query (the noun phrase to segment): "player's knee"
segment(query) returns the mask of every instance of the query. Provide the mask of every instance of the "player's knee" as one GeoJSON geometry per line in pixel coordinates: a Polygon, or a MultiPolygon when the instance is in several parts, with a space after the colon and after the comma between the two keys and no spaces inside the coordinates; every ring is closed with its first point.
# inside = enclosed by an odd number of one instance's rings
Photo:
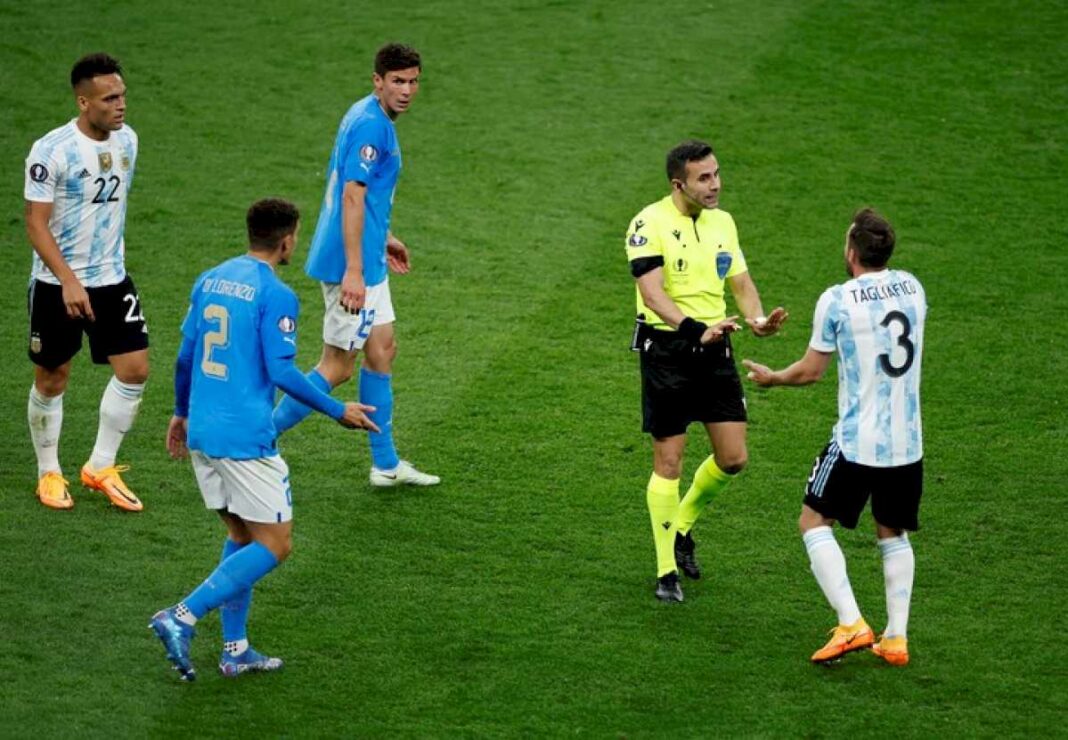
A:
{"type": "Polygon", "coordinates": [[[716,456],[716,464],[722,471],[728,474],[733,475],[740,473],[746,466],[748,461],[747,453],[745,449],[735,452],[716,456]]]}
{"type": "Polygon", "coordinates": [[[654,471],[659,477],[670,479],[677,479],[681,477],[682,463],[682,455],[671,452],[662,452],[654,457],[654,471]]]}
{"type": "Polygon", "coordinates": [[[354,372],[355,358],[355,353],[345,353],[338,351],[326,351],[334,348],[324,348],[324,352],[317,368],[320,373],[334,388],[345,383],[352,378],[354,372]]]}
{"type": "Polygon", "coordinates": [[[65,366],[57,369],[50,370],[42,368],[38,368],[35,376],[35,385],[38,392],[42,395],[49,398],[57,396],[64,393],[69,379],[69,366],[65,366]]]}
{"type": "Polygon", "coordinates": [[[395,340],[391,339],[383,343],[373,345],[368,345],[365,350],[364,361],[364,366],[373,371],[387,374],[391,372],[393,361],[397,353],[397,345],[395,340]]]}
{"type": "Polygon", "coordinates": [[[147,381],[149,374],[149,364],[147,358],[143,363],[139,363],[124,368],[120,370],[116,370],[115,375],[118,380],[123,383],[134,384],[143,384],[147,381]]]}
{"type": "Polygon", "coordinates": [[[802,510],[798,520],[799,533],[803,535],[812,529],[822,526],[830,526],[833,522],[814,510],[810,509],[807,505],[802,507],[802,510]]]}

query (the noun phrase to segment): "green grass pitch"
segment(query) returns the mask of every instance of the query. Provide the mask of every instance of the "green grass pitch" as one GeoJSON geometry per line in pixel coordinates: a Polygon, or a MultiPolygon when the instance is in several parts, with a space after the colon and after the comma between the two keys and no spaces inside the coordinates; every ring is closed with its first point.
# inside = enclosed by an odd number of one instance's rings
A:
{"type": "MultiPolygon", "coordinates": [[[[1060,2],[613,2],[260,3],[2,3],[0,244],[7,266],[0,278],[0,439],[0,736],[613,736],[1047,736],[1065,733],[1068,657],[1059,631],[1066,608],[1065,530],[1068,231],[1065,227],[1068,13],[1060,2]],[[811,576],[796,529],[802,483],[835,418],[835,379],[805,390],[749,391],[751,467],[708,510],[695,531],[707,576],[675,607],[651,597],[654,557],[643,493],[652,451],[639,430],[637,360],[627,351],[634,301],[621,240],[630,216],[665,192],[663,153],[690,135],[711,139],[723,164],[723,207],[733,214],[765,307],[784,304],[793,316],[779,338],[738,340],[738,354],[781,366],[803,352],[817,295],[842,277],[841,237],[855,207],[872,203],[890,218],[900,237],[895,263],[921,277],[931,300],[923,383],[928,475],[910,631],[911,666],[895,671],[862,654],[826,670],[806,662],[834,620],[811,576]],[[202,507],[189,465],[168,460],[162,442],[172,406],[171,372],[188,289],[198,272],[243,248],[243,211],[257,196],[287,195],[304,209],[306,248],[319,208],[325,166],[342,111],[367,91],[374,48],[392,38],[416,44],[426,59],[421,95],[397,126],[405,157],[393,227],[412,247],[414,272],[393,282],[400,350],[395,377],[399,450],[446,481],[436,491],[371,491],[365,438],[316,417],[283,438],[297,504],[294,557],[257,588],[249,626],[254,645],[288,660],[284,673],[227,682],[213,671],[219,645],[217,617],[206,618],[192,652],[202,680],[179,685],[145,625],[152,612],[184,595],[215,565],[223,529],[202,507]],[[74,58],[101,48],[123,59],[141,152],[127,223],[128,266],[140,288],[151,331],[153,370],[140,416],[120,455],[147,510],[126,516],[74,484],[73,512],[46,511],[33,497],[35,469],[24,413],[30,383],[24,294],[31,253],[22,225],[23,162],[33,140],[75,114],[65,81],[74,58]]],[[[71,480],[90,452],[106,372],[81,354],[66,397],[61,459],[71,480]]],[[[884,622],[881,568],[869,515],[854,533],[839,531],[860,605],[875,626],[884,622]]],[[[300,366],[315,362],[322,308],[302,255],[282,275],[303,297],[300,366]]],[[[694,428],[684,479],[707,449],[694,428]]]]}

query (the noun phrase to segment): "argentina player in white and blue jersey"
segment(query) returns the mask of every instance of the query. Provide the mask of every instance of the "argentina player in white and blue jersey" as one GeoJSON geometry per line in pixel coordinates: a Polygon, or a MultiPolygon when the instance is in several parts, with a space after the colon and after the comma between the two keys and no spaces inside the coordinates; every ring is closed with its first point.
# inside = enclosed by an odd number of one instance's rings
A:
{"type": "MultiPolygon", "coordinates": [[[[358,353],[364,352],[359,375],[359,400],[378,409],[372,416],[382,431],[370,434],[371,461],[370,482],[374,486],[435,485],[441,478],[421,472],[397,455],[392,432],[393,396],[391,380],[396,348],[394,328],[395,315],[391,299],[388,270],[404,274],[411,269],[406,245],[390,233],[393,196],[401,169],[401,153],[393,121],[409,107],[419,88],[422,61],[417,51],[401,44],[387,44],[377,51],[374,64],[374,91],[354,104],[341,120],[328,166],[326,188],[305,271],[321,283],[325,306],[322,355],[317,366],[308,373],[308,379],[326,393],[351,379],[358,353]]],[[[294,426],[311,412],[297,400],[285,397],[276,410],[275,421],[279,434],[294,426]]]]}
{"type": "Polygon", "coordinates": [[[63,395],[69,379],[72,358],[80,351],[84,335],[88,337],[93,363],[111,365],[113,373],[101,400],[97,439],[90,458],[81,469],[81,483],[106,495],[114,505],[128,511],[142,511],[142,504],[119,475],[128,467],[115,465],[119,447],[137,414],[148,373],[148,333],[137,288],[126,272],[124,231],[128,198],[138,156],[138,137],[126,123],[126,87],[120,62],[105,54],[91,54],[75,62],[70,77],[79,116],[34,142],[25,164],[26,227],[34,252],[28,303],[30,315],[29,356],[36,368],[28,406],[28,420],[38,464],[37,495],[42,504],[59,510],[74,506],[58,458],[58,444],[63,418],[63,395]]]}
{"type": "Polygon", "coordinates": [[[834,354],[838,357],[838,420],[829,443],[817,458],[808,480],[799,523],[813,572],[825,596],[837,613],[838,625],[830,641],[812,656],[814,663],[830,662],[853,650],[869,648],[892,665],[908,664],[907,626],[915,568],[914,556],[907,532],[917,530],[923,475],[923,448],[920,397],[921,365],[927,305],[924,287],[913,274],[887,267],[896,242],[892,226],[871,208],[856,213],[847,233],[845,251],[846,268],[851,279],[824,292],[817,304],[808,351],[801,360],[778,372],[746,359],[750,379],[763,386],[812,384],[822,376],[834,354]],[[883,563],[888,623],[878,643],[854,599],[843,554],[832,532],[835,521],[852,530],[870,496],[883,563]]]}
{"type": "Polygon", "coordinates": [[[175,370],[175,413],[168,428],[167,449],[176,459],[191,451],[195,475],[206,506],[219,514],[228,530],[218,568],[195,590],[173,607],[159,611],[150,622],[183,680],[194,680],[195,672],[188,655],[196,621],[220,606],[224,645],[218,668],[227,676],[279,669],[283,661],[262,655],[248,645],[246,623],[253,585],[289,556],[292,544],[292,500],[287,466],[278,453],[272,416],[276,387],[349,428],[376,428],[364,413],[373,409],[356,403],[342,403],[312,385],[294,365],[299,304],[293,291],[274,274],[275,266],[287,264],[297,244],[299,212],[291,202],[267,198],[252,204],[247,215],[249,251],[202,274],[194,285],[182,330],[183,340],[175,370]]]}

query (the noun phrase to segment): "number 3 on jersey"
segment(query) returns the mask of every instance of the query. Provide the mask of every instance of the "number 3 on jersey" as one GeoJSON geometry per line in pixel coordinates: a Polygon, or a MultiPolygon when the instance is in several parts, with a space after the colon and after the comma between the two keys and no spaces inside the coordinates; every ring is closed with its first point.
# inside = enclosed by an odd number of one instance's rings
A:
{"type": "Polygon", "coordinates": [[[895,310],[889,312],[879,324],[884,327],[889,327],[893,323],[900,326],[900,331],[897,335],[896,344],[905,350],[904,362],[900,365],[894,365],[891,360],[891,353],[880,354],[878,359],[882,370],[891,377],[896,378],[905,374],[911,367],[915,358],[915,346],[909,338],[912,327],[908,317],[903,312],[895,310]]]}
{"type": "Polygon", "coordinates": [[[203,316],[206,322],[218,323],[217,330],[205,332],[203,336],[203,355],[201,363],[201,370],[205,375],[224,380],[228,380],[228,367],[222,362],[213,359],[213,353],[214,349],[225,350],[229,345],[229,315],[226,307],[216,304],[210,304],[204,307],[203,316]]]}

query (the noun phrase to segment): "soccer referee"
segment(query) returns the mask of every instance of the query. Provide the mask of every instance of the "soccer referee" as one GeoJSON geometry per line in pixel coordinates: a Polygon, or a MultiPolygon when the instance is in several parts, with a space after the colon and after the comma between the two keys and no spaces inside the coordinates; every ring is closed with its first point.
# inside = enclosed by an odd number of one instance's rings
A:
{"type": "Polygon", "coordinates": [[[695,556],[692,527],[706,505],[742,470],[747,460],[745,399],[733,359],[729,334],[741,329],[736,316],[725,316],[724,285],[729,285],[737,306],[755,336],[773,335],[788,317],[781,306],[766,316],[738,242],[736,227],[731,216],[718,208],[721,184],[719,163],[709,143],[692,140],[681,143],[668,153],[666,167],[672,193],[642,210],[631,222],[626,239],[626,252],[637,287],[637,323],[632,349],[641,353],[643,431],[653,435],[653,471],[646,491],[657,556],[657,598],[666,601],[683,601],[677,569],[694,580],[701,576],[695,556]],[[703,423],[714,452],[698,467],[692,483],[680,503],[679,482],[688,426],[692,422],[703,423]]]}

